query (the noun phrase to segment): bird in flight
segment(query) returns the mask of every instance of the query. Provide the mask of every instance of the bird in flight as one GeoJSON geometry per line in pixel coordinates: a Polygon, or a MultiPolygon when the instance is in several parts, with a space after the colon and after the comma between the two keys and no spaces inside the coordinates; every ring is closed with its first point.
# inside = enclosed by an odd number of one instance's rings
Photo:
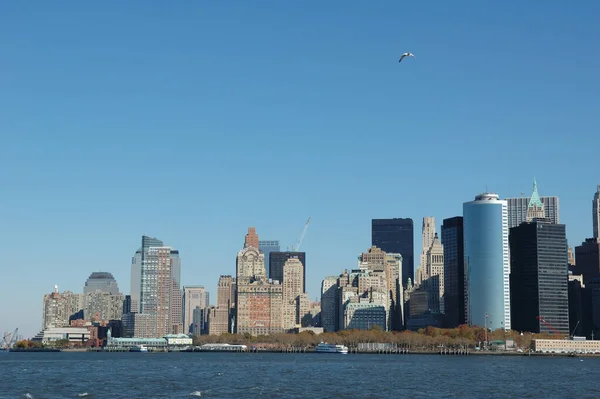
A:
{"type": "Polygon", "coordinates": [[[408,57],[412,57],[416,58],[415,55],[409,52],[407,52],[402,54],[399,60],[400,63],[403,59],[404,58],[408,56],[408,57]]]}

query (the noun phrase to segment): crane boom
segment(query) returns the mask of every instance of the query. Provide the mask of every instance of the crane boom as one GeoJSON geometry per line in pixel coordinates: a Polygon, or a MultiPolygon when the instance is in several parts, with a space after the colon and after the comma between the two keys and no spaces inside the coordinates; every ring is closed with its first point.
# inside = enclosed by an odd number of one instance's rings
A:
{"type": "Polygon", "coordinates": [[[562,334],[558,331],[549,323],[542,317],[541,316],[537,316],[537,320],[538,319],[548,327],[553,332],[558,335],[560,335],[562,334]]]}
{"type": "Polygon", "coordinates": [[[300,237],[297,242],[295,247],[292,247],[292,251],[299,251],[300,246],[304,237],[311,219],[311,217],[309,217],[300,236],[300,237]]]}

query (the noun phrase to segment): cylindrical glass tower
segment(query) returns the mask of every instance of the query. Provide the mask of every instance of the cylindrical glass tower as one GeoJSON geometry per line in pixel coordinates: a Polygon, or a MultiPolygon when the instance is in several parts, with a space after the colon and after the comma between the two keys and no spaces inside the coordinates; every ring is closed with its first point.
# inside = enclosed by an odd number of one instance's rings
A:
{"type": "Polygon", "coordinates": [[[465,292],[466,314],[469,325],[486,327],[492,330],[500,328],[510,330],[510,297],[509,278],[510,270],[508,216],[507,202],[499,199],[498,194],[488,193],[477,195],[475,201],[463,203],[464,229],[464,247],[466,286],[465,292]]]}

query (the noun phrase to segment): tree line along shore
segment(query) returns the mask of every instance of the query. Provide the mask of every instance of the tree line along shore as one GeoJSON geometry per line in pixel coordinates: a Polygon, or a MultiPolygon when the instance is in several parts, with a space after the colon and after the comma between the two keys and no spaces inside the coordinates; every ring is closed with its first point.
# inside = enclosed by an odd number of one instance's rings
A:
{"type": "MultiPolygon", "coordinates": [[[[201,335],[193,337],[193,345],[200,346],[204,344],[221,343],[244,345],[254,348],[277,350],[288,348],[311,348],[322,342],[333,344],[342,344],[352,349],[361,344],[369,343],[392,344],[397,347],[429,351],[441,348],[456,349],[473,349],[487,342],[512,341],[517,348],[529,349],[534,339],[563,339],[567,336],[552,334],[536,334],[527,332],[507,331],[500,329],[486,332],[484,328],[462,325],[456,328],[448,329],[429,327],[416,331],[386,332],[376,327],[369,330],[344,330],[337,332],[326,332],[319,334],[309,331],[254,336],[248,333],[244,334],[201,335]]],[[[61,340],[46,344],[29,340],[21,340],[15,345],[15,349],[20,350],[50,348],[60,349],[75,348],[93,348],[99,346],[91,342],[75,343],[65,340],[61,340]]]]}

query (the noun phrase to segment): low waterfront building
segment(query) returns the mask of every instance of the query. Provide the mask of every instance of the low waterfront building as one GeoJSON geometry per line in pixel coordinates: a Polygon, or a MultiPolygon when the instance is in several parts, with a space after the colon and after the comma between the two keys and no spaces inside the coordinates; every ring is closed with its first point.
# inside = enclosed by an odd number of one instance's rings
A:
{"type": "Polygon", "coordinates": [[[192,344],[192,338],[184,334],[169,334],[162,338],[113,338],[110,329],[107,333],[107,338],[105,350],[110,351],[125,351],[133,348],[142,346],[147,347],[150,351],[180,350],[189,348],[192,344]]]}
{"type": "Polygon", "coordinates": [[[596,354],[600,353],[600,340],[587,340],[582,337],[573,337],[575,338],[570,340],[548,339],[537,339],[533,340],[532,347],[535,352],[548,353],[589,353],[596,354]]]}
{"type": "Polygon", "coordinates": [[[40,342],[45,344],[65,339],[73,343],[86,343],[90,338],[90,331],[84,327],[50,327],[40,332],[31,339],[35,342],[40,342]]]}

